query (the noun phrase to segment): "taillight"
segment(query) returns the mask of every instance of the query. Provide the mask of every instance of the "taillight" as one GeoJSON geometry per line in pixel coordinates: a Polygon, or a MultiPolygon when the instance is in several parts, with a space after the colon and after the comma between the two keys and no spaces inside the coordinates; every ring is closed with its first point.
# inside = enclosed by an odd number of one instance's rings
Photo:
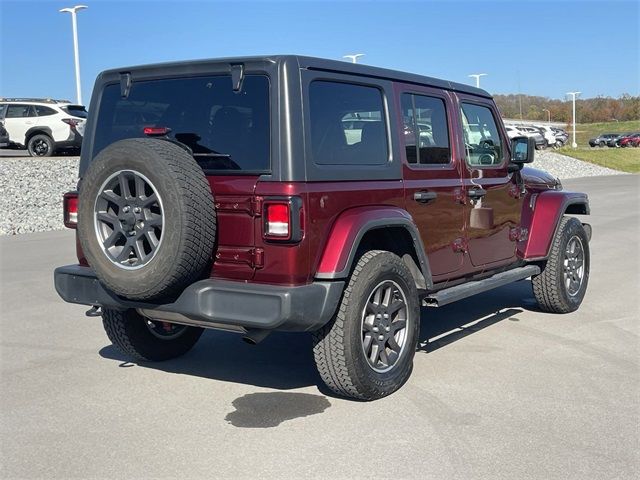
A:
{"type": "Polygon", "coordinates": [[[77,127],[77,126],[81,121],[81,120],[69,118],[65,118],[60,120],[69,125],[73,128],[77,127]]]}
{"type": "Polygon", "coordinates": [[[298,242],[303,238],[302,219],[302,202],[299,197],[281,198],[267,197],[264,201],[263,217],[264,221],[264,226],[263,235],[266,240],[294,242],[298,242]]]}
{"type": "Polygon", "coordinates": [[[63,213],[64,225],[68,228],[74,229],[77,227],[78,213],[78,192],[72,191],[64,194],[63,199],[63,213]]]}

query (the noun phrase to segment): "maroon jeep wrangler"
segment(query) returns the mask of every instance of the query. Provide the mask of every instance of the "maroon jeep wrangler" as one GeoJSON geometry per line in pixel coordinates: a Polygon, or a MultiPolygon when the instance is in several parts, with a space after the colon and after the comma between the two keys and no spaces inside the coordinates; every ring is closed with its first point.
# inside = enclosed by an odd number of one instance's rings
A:
{"type": "Polygon", "coordinates": [[[55,287],[64,301],[92,306],[89,316],[101,316],[108,338],[126,354],[144,362],[175,358],[193,347],[205,327],[239,332],[247,342],[257,343],[273,330],[313,332],[315,362],[323,380],[336,394],[367,400],[380,398],[400,388],[410,375],[418,338],[422,306],[437,307],[528,277],[542,311],[564,313],[578,309],[588,284],[590,227],[570,215],[590,214],[586,194],[562,191],[561,182],[544,172],[522,167],[533,160],[535,145],[525,136],[509,141],[496,106],[488,92],[462,84],[356,64],[296,56],[275,56],[211,60],[124,68],[102,72],[95,83],[80,165],[78,191],[65,194],[65,225],[77,229],[78,264],[55,270],[55,287]]]}

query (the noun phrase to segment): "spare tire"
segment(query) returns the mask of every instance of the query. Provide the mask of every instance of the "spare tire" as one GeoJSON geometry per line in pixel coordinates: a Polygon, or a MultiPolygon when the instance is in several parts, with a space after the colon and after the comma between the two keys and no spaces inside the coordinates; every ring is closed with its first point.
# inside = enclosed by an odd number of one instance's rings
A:
{"type": "Polygon", "coordinates": [[[118,141],[101,151],[90,165],[82,180],[79,194],[78,237],[87,261],[103,285],[116,294],[128,299],[149,301],[162,298],[166,301],[205,274],[211,263],[215,243],[216,221],[213,194],[204,173],[191,155],[181,147],[166,140],[141,138],[118,141]]]}

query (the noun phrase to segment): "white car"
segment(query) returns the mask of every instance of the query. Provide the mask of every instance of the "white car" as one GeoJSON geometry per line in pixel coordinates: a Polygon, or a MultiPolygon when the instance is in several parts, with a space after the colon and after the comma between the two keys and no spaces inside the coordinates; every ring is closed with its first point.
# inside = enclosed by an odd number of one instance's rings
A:
{"type": "Polygon", "coordinates": [[[523,133],[518,130],[515,126],[505,125],[505,128],[509,139],[514,139],[512,138],[523,136],[523,133]]]}
{"type": "Polygon", "coordinates": [[[71,149],[80,150],[87,113],[83,105],[74,105],[67,101],[47,99],[16,99],[0,98],[0,117],[9,135],[9,148],[26,148],[31,156],[51,156],[55,151],[71,149]]]}
{"type": "Polygon", "coordinates": [[[552,127],[541,125],[535,125],[535,128],[537,128],[542,132],[544,136],[547,141],[547,144],[552,147],[557,146],[558,141],[557,140],[555,134],[551,128],[552,127]]]}

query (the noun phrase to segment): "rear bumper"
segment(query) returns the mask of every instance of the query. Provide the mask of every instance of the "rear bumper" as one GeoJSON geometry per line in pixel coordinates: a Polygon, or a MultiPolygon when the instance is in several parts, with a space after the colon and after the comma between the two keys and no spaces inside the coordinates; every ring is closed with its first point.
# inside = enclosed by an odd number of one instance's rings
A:
{"type": "Polygon", "coordinates": [[[54,273],[55,288],[62,299],[70,303],[101,306],[112,309],[137,309],[149,317],[213,328],[229,328],[295,331],[309,331],[318,329],[329,321],[336,311],[345,283],[341,281],[316,282],[301,286],[279,286],[211,279],[202,280],[190,285],[173,303],[159,304],[127,301],[104,288],[98,280],[92,269],[77,264],[57,268],[54,273]]]}

